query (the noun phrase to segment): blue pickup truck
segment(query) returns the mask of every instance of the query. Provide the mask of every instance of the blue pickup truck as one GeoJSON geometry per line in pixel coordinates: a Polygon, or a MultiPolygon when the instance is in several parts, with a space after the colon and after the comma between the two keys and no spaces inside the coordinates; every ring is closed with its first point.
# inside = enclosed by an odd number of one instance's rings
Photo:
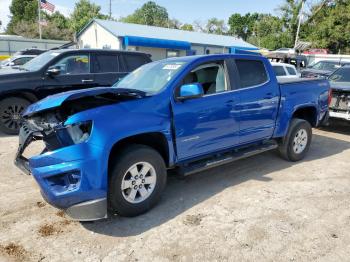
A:
{"type": "Polygon", "coordinates": [[[145,212],[155,205],[166,185],[167,171],[173,169],[183,176],[269,150],[278,149],[282,157],[290,161],[302,160],[309,149],[312,137],[312,128],[320,125],[328,117],[329,85],[328,80],[301,80],[278,83],[270,62],[265,58],[257,55],[241,54],[223,55],[193,56],[167,59],[147,64],[135,70],[112,87],[102,87],[65,92],[48,97],[32,105],[25,111],[19,139],[19,147],[15,162],[17,166],[27,174],[32,174],[40,187],[43,197],[52,205],[63,210],[75,220],[94,220],[104,218],[111,213],[123,216],[134,216],[145,212]],[[30,143],[41,139],[46,147],[41,154],[26,158],[24,152],[30,143]]]}

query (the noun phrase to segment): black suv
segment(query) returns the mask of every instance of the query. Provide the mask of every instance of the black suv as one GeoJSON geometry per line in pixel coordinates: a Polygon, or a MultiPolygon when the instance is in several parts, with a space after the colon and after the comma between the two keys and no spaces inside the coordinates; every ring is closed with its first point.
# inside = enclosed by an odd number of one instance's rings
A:
{"type": "Polygon", "coordinates": [[[110,86],[130,72],[144,64],[151,62],[150,55],[143,53],[111,50],[75,49],[64,49],[60,50],[50,50],[38,56],[19,68],[13,69],[4,69],[0,70],[0,131],[9,134],[17,134],[19,130],[20,115],[28,105],[49,95],[66,91],[101,86],[110,86]]]}

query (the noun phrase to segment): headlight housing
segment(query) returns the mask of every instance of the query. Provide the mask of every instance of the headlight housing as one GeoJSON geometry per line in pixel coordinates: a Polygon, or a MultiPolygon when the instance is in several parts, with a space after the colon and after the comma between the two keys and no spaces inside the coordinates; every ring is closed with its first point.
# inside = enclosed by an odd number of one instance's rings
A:
{"type": "Polygon", "coordinates": [[[63,126],[57,129],[56,132],[58,137],[61,142],[62,146],[68,146],[73,144],[77,144],[85,142],[89,139],[92,129],[92,121],[86,121],[82,122],[76,123],[69,125],[63,126]]]}

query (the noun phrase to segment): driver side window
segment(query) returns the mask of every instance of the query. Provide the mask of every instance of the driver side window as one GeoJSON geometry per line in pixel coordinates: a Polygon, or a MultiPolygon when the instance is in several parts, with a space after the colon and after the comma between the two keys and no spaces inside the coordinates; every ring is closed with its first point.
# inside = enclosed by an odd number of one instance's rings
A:
{"type": "Polygon", "coordinates": [[[228,90],[227,81],[226,79],[224,63],[220,61],[221,62],[214,62],[203,64],[197,67],[187,74],[183,81],[183,84],[187,84],[198,83],[202,85],[205,95],[220,93],[228,90]]]}
{"type": "Polygon", "coordinates": [[[90,73],[90,60],[88,55],[73,55],[65,57],[55,64],[54,67],[58,67],[60,70],[60,75],[70,75],[85,74],[90,73]]]}

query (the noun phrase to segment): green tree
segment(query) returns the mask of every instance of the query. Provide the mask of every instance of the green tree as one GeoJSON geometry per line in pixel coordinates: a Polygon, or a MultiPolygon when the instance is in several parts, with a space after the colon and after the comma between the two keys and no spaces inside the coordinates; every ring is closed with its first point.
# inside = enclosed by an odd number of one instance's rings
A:
{"type": "Polygon", "coordinates": [[[194,31],[194,29],[193,25],[185,23],[186,24],[183,24],[180,28],[181,30],[190,31],[194,31]]]}
{"type": "Polygon", "coordinates": [[[10,6],[11,18],[6,30],[8,34],[13,34],[14,32],[13,30],[16,25],[21,21],[34,22],[38,20],[38,1],[36,0],[12,0],[12,2],[10,6]]]}
{"type": "Polygon", "coordinates": [[[296,34],[298,25],[299,15],[302,5],[302,0],[285,0],[285,2],[279,9],[284,26],[284,30],[290,34],[290,41],[286,42],[286,46],[283,47],[293,47],[294,45],[294,41],[296,37],[296,34]]]}
{"type": "Polygon", "coordinates": [[[207,22],[205,28],[207,33],[216,34],[224,34],[227,32],[227,28],[224,20],[222,20],[215,18],[210,18],[207,22]]]}
{"type": "Polygon", "coordinates": [[[321,3],[320,5],[317,4],[312,8],[310,18],[303,24],[302,29],[301,37],[311,42],[313,47],[318,48],[328,48],[334,53],[350,53],[350,1],[342,0],[336,0],[334,1],[327,1],[328,4],[321,3]]]}
{"type": "Polygon", "coordinates": [[[262,47],[273,50],[283,47],[287,46],[292,40],[290,33],[284,30],[284,26],[283,21],[279,17],[273,16],[269,14],[260,14],[258,19],[255,23],[252,29],[252,33],[247,40],[251,43],[257,46],[262,47]]]}
{"type": "Polygon", "coordinates": [[[229,34],[237,36],[243,39],[243,40],[247,40],[250,36],[252,36],[256,21],[259,20],[259,16],[261,16],[257,13],[253,13],[253,14],[248,13],[242,16],[241,14],[236,13],[232,15],[231,15],[228,22],[229,28],[229,34]]]}
{"type": "Polygon", "coordinates": [[[100,11],[101,7],[93,3],[92,3],[88,0],[79,0],[75,5],[74,11],[71,15],[70,20],[70,29],[74,32],[79,32],[91,19],[96,18],[103,19],[107,19],[108,17],[107,15],[103,15],[100,11]]]}
{"type": "Polygon", "coordinates": [[[126,17],[121,19],[121,21],[129,23],[141,24],[154,26],[165,27],[169,27],[169,16],[167,10],[163,7],[158,5],[154,2],[152,1],[148,1],[150,2],[145,3],[142,7],[138,9],[132,14],[126,17]]]}

